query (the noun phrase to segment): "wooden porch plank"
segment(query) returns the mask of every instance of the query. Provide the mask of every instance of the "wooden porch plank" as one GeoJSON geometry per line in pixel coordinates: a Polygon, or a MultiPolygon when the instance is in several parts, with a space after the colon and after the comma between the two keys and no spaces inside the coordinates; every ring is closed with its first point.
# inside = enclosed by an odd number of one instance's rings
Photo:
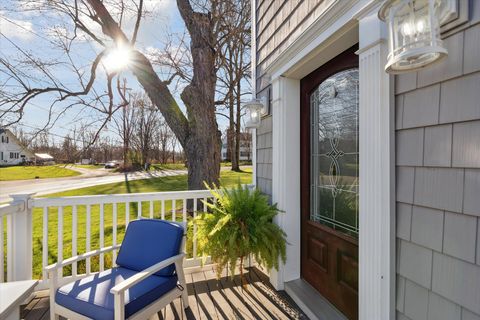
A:
{"type": "Polygon", "coordinates": [[[28,304],[22,307],[21,306],[21,311],[20,315],[23,320],[25,317],[33,308],[39,301],[40,300],[39,297],[35,296],[35,298],[31,300],[28,304]]]}
{"type": "MultiPolygon", "coordinates": [[[[289,319],[288,313],[285,312],[283,306],[276,303],[272,300],[270,298],[265,292],[260,290],[256,282],[261,282],[261,280],[255,275],[253,269],[246,270],[245,275],[247,283],[247,289],[242,292],[251,299],[255,305],[262,309],[267,315],[270,319],[289,319]]],[[[238,284],[240,281],[240,277],[238,277],[238,284]]]]}
{"type": "Polygon", "coordinates": [[[206,284],[205,277],[202,270],[201,272],[196,272],[191,274],[194,285],[195,290],[195,294],[197,298],[199,309],[203,310],[205,314],[206,319],[210,320],[213,319],[218,319],[218,314],[217,316],[216,310],[210,297],[208,293],[208,287],[206,284]]]}
{"type": "Polygon", "coordinates": [[[245,302],[235,289],[235,283],[230,278],[227,274],[226,270],[224,270],[221,277],[220,281],[222,288],[222,293],[224,294],[224,298],[230,301],[236,310],[246,319],[260,319],[260,316],[248,305],[245,302]]]}
{"type": "Polygon", "coordinates": [[[250,273],[254,281],[252,282],[254,286],[271,301],[275,304],[280,306],[280,310],[290,319],[308,319],[298,308],[288,295],[284,292],[278,292],[271,284],[268,277],[261,271],[259,269],[254,267],[255,268],[250,268],[250,273]]]}
{"type": "Polygon", "coordinates": [[[190,311],[195,319],[207,319],[205,313],[201,307],[199,306],[195,292],[192,275],[190,274],[185,274],[186,278],[187,286],[190,311]]]}
{"type": "Polygon", "coordinates": [[[43,315],[49,311],[49,299],[48,297],[44,297],[44,298],[37,299],[39,300],[35,305],[25,316],[25,320],[40,320],[43,316],[43,315]]]}
{"type": "Polygon", "coordinates": [[[217,308],[217,313],[220,319],[239,319],[243,320],[244,318],[232,305],[230,301],[226,299],[224,294],[222,294],[222,290],[221,283],[217,279],[215,271],[212,268],[205,271],[204,272],[208,289],[210,292],[212,299],[215,303],[215,307],[217,308]]]}
{"type": "Polygon", "coordinates": [[[195,289],[193,285],[192,275],[190,274],[185,274],[185,279],[187,283],[187,287],[185,289],[188,293],[188,304],[190,307],[185,311],[187,314],[187,316],[190,320],[190,318],[197,319],[205,319],[205,316],[202,311],[199,310],[197,299],[195,293],[195,289]]]}
{"type": "Polygon", "coordinates": [[[236,284],[232,290],[236,290],[236,291],[242,298],[245,302],[246,306],[250,306],[250,308],[254,310],[257,314],[259,319],[265,319],[265,320],[273,318],[271,313],[267,310],[266,310],[260,305],[260,301],[253,299],[254,298],[249,290],[248,283],[245,288],[242,284],[241,277],[238,271],[235,275],[232,281],[236,284]]]}

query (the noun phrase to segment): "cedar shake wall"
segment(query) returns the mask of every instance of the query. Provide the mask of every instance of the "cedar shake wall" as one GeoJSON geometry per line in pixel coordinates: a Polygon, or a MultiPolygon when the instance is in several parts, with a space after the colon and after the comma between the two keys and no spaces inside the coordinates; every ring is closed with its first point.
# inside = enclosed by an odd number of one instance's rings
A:
{"type": "Polygon", "coordinates": [[[480,24],[472,22],[470,26],[444,39],[449,55],[444,62],[419,72],[397,76],[395,92],[396,118],[396,138],[397,262],[397,319],[430,320],[480,320],[480,24]]]}
{"type": "MultiPolygon", "coordinates": [[[[256,58],[255,76],[257,97],[265,96],[269,97],[270,81],[269,77],[265,75],[265,69],[289,46],[297,39],[299,35],[307,29],[334,0],[256,0],[255,20],[256,26],[256,58]]],[[[270,197],[272,193],[272,119],[271,115],[274,110],[270,110],[268,115],[262,119],[261,125],[257,132],[257,187],[270,197]]]]}

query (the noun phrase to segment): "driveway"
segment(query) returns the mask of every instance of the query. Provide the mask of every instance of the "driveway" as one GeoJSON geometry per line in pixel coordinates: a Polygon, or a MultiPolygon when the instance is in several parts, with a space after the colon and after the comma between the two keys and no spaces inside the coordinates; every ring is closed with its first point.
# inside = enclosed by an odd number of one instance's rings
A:
{"type": "Polygon", "coordinates": [[[161,177],[187,174],[187,170],[170,170],[146,172],[118,173],[114,173],[104,169],[100,169],[68,168],[81,172],[83,175],[71,177],[46,179],[7,181],[0,181],[0,203],[10,201],[9,194],[24,193],[36,193],[36,195],[41,195],[98,185],[118,182],[161,177]]]}

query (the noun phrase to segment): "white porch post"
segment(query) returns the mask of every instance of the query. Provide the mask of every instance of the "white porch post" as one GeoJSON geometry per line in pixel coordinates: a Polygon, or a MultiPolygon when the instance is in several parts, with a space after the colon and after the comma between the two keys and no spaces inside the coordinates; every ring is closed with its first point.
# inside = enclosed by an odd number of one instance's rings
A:
{"type": "Polygon", "coordinates": [[[8,252],[7,263],[7,273],[8,281],[31,280],[32,278],[32,208],[30,202],[31,199],[34,194],[17,194],[9,196],[13,199],[13,203],[23,203],[23,210],[7,217],[8,252]]]}
{"type": "Polygon", "coordinates": [[[359,146],[360,161],[359,181],[360,185],[359,230],[359,320],[382,319],[395,319],[395,211],[394,201],[395,197],[394,146],[394,115],[393,92],[393,77],[389,76],[384,70],[387,55],[386,26],[377,17],[377,7],[359,18],[359,33],[360,37],[359,50],[360,106],[359,104],[360,121],[359,146]]]}
{"type": "Polygon", "coordinates": [[[272,91],[273,97],[272,106],[273,128],[272,187],[272,202],[278,204],[278,208],[282,211],[276,218],[276,223],[287,233],[287,259],[286,264],[281,266],[279,272],[272,270],[270,280],[276,289],[284,289],[284,282],[300,278],[300,176],[300,80],[281,77],[272,80],[272,91]]]}
{"type": "Polygon", "coordinates": [[[251,142],[251,149],[252,159],[251,157],[252,165],[252,185],[257,186],[257,132],[256,128],[251,128],[250,131],[252,139],[251,142]]]}

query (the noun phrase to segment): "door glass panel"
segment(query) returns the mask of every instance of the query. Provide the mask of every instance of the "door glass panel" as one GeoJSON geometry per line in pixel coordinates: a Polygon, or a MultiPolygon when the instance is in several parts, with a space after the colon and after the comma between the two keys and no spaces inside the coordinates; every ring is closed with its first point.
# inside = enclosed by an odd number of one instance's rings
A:
{"type": "Polygon", "coordinates": [[[358,233],[358,100],[358,68],[353,68],[336,73],[323,81],[311,95],[310,99],[311,125],[311,166],[310,170],[311,178],[311,201],[310,220],[317,222],[344,233],[357,237],[358,233]]]}

